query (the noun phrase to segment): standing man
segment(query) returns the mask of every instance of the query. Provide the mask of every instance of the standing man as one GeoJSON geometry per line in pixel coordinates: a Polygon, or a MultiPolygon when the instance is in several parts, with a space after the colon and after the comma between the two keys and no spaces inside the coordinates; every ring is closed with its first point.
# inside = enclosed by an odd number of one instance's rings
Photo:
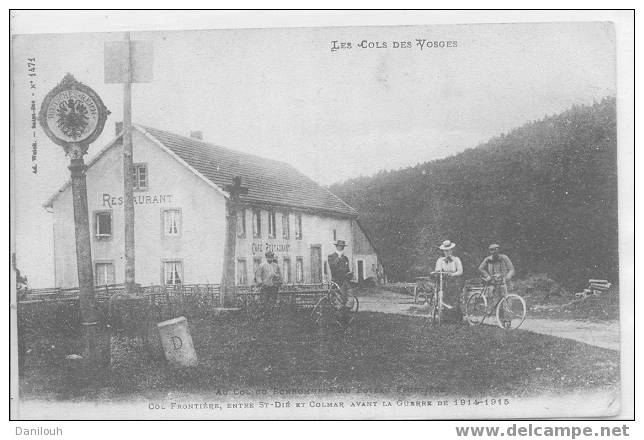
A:
{"type": "MultiPolygon", "coordinates": [[[[489,246],[490,255],[483,260],[478,269],[483,276],[484,281],[488,284],[488,288],[491,295],[497,299],[499,299],[507,293],[507,283],[511,280],[515,273],[515,269],[511,261],[507,255],[500,253],[500,246],[495,243],[489,246]]],[[[509,327],[512,323],[504,319],[506,309],[500,312],[504,327],[509,327]]]]}
{"type": "Polygon", "coordinates": [[[266,309],[274,307],[276,302],[279,288],[282,282],[282,275],[274,254],[272,251],[267,251],[265,254],[266,261],[260,265],[255,274],[254,277],[256,285],[260,287],[260,292],[265,308],[265,312],[270,311],[266,309]]]}
{"type": "Polygon", "coordinates": [[[345,240],[336,240],[335,245],[336,251],[328,255],[327,262],[331,275],[331,281],[335,283],[341,288],[337,299],[338,303],[334,304],[340,313],[339,319],[343,325],[347,325],[351,317],[350,312],[353,305],[353,298],[348,295],[350,285],[351,273],[349,258],[343,253],[346,246],[345,240]]]}

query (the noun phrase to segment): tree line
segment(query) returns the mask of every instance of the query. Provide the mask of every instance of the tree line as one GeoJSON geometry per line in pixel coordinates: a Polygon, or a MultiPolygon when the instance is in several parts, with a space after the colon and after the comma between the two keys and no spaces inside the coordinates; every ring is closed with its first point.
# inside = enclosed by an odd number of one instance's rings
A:
{"type": "Polygon", "coordinates": [[[391,280],[408,280],[428,273],[439,255],[437,245],[447,238],[457,243],[456,254],[463,260],[466,277],[477,277],[476,267],[486,254],[488,243],[498,242],[513,261],[520,276],[530,273],[545,273],[564,285],[580,287],[590,278],[602,278],[617,282],[618,266],[617,172],[616,151],[616,102],[613,96],[591,105],[576,105],[562,113],[531,122],[456,155],[393,171],[382,171],[373,176],[355,178],[331,186],[330,190],[358,210],[362,222],[374,242],[391,280]]]}

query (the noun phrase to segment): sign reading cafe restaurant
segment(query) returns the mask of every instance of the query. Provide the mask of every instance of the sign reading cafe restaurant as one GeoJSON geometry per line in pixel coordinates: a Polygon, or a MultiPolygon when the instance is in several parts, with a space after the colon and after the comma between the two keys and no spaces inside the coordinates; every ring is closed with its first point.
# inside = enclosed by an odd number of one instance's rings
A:
{"type": "MultiPolygon", "coordinates": [[[[274,251],[287,283],[319,283],[325,280],[327,255],[335,250],[333,243],[339,238],[348,242],[345,253],[350,259],[356,280],[382,277],[383,271],[374,247],[359,223],[357,211],[288,164],[209,144],[197,138],[181,136],[159,129],[134,124],[132,130],[135,220],[136,282],[142,285],[177,284],[219,284],[223,270],[227,224],[226,215],[227,187],[237,175],[249,193],[240,196],[234,254],[236,283],[242,285],[252,284],[255,270],[264,259],[265,251],[274,251]]],[[[97,285],[122,283],[124,275],[123,178],[121,133],[117,127],[116,137],[89,160],[86,173],[94,280],[97,285]]],[[[57,287],[74,287],[77,282],[70,186],[66,184],[49,198],[43,206],[54,216],[55,278],[57,287]]]]}

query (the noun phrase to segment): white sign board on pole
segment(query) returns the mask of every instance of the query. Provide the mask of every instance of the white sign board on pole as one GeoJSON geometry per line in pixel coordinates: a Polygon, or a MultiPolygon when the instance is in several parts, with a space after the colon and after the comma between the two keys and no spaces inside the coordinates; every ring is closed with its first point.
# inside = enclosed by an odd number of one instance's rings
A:
{"type": "MultiPolygon", "coordinates": [[[[127,71],[127,62],[128,58],[126,41],[112,41],[105,42],[104,51],[104,65],[105,83],[123,83],[128,82],[127,71]]],[[[134,83],[151,82],[153,79],[153,46],[151,41],[147,40],[135,40],[130,42],[131,77],[128,81],[134,83]]]]}

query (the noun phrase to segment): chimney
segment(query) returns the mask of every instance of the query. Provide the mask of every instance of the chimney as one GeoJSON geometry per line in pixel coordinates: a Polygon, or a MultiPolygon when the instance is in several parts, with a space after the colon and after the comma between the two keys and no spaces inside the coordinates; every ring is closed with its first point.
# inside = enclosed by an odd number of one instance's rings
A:
{"type": "Polygon", "coordinates": [[[201,140],[203,140],[203,134],[201,130],[197,130],[195,131],[191,131],[190,133],[190,137],[194,139],[201,140]]]}
{"type": "Polygon", "coordinates": [[[115,135],[117,136],[121,134],[123,130],[123,122],[115,122],[115,135]]]}

